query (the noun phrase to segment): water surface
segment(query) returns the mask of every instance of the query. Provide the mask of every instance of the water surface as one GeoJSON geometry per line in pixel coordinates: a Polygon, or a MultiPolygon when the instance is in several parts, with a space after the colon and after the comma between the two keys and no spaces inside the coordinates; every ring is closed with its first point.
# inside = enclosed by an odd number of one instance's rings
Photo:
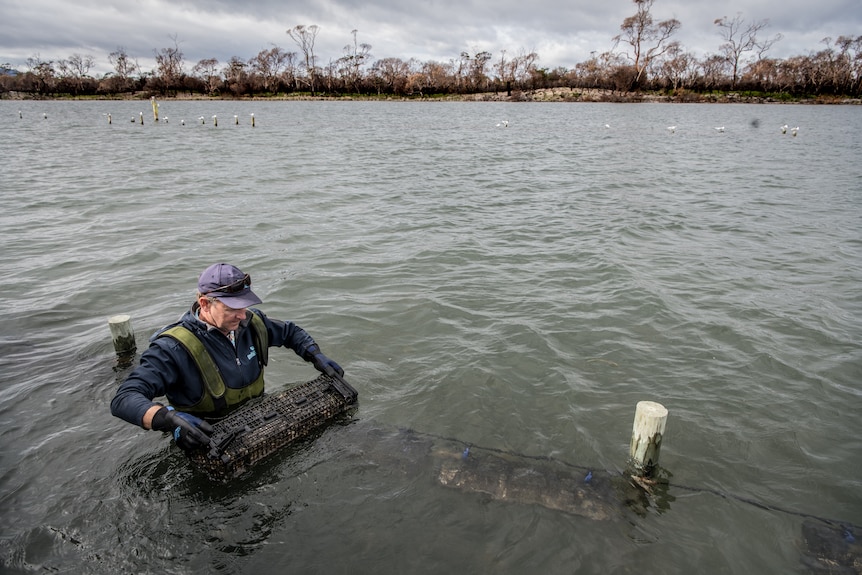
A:
{"type": "MultiPolygon", "coordinates": [[[[5,572],[302,573],[627,573],[649,568],[663,573],[807,573],[801,527],[806,517],[862,525],[862,444],[857,433],[862,369],[862,195],[862,117],[857,106],[302,102],[163,102],[157,125],[146,102],[0,102],[1,158],[0,256],[6,281],[0,315],[0,555],[5,572]],[[140,352],[152,332],[176,318],[190,305],[199,272],[214,261],[230,261],[250,272],[266,313],[300,323],[342,367],[361,396],[355,424],[335,426],[234,486],[211,486],[166,439],[111,417],[108,404],[126,371],[115,360],[106,319],[117,312],[131,314],[140,352]],[[403,429],[511,454],[550,458],[582,470],[616,474],[625,468],[635,404],[657,400],[670,410],[661,463],[670,486],[643,511],[622,507],[619,520],[605,521],[440,487],[433,461],[401,456],[397,441],[380,444],[365,428],[403,429]],[[780,133],[783,124],[801,127],[797,136],[780,133]]],[[[293,353],[273,350],[267,386],[274,390],[315,376],[293,353]]]]}

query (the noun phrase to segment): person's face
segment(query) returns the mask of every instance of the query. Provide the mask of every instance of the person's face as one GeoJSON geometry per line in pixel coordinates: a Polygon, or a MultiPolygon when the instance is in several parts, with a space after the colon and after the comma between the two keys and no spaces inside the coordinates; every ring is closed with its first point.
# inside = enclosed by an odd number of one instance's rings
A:
{"type": "Polygon", "coordinates": [[[240,323],[246,316],[246,308],[230,308],[221,301],[217,299],[213,301],[208,300],[205,296],[200,299],[201,313],[203,319],[223,332],[227,333],[238,329],[240,323]]]}

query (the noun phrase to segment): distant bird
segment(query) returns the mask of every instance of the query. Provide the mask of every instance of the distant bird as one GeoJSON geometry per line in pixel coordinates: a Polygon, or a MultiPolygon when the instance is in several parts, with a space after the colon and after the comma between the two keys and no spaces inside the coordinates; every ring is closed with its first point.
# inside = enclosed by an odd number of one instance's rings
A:
{"type": "Polygon", "coordinates": [[[239,124],[238,115],[234,114],[235,125],[237,125],[239,124]]]}
{"type": "Polygon", "coordinates": [[[786,134],[788,129],[788,125],[786,124],[782,126],[781,125],[781,130],[782,134],[786,134]]]}
{"type": "Polygon", "coordinates": [[[605,124],[604,126],[606,129],[610,129],[611,126],[609,124],[605,124]]]}
{"type": "Polygon", "coordinates": [[[183,127],[185,124],[185,120],[183,119],[182,118],[180,122],[183,127]]]}
{"type": "Polygon", "coordinates": [[[667,129],[670,133],[675,133],[676,126],[675,125],[673,126],[668,126],[667,129]]]}
{"type": "Polygon", "coordinates": [[[205,124],[205,117],[203,116],[199,116],[198,120],[202,123],[200,124],[205,124]]]}
{"type": "Polygon", "coordinates": [[[218,123],[217,119],[217,115],[213,115],[212,118],[215,126],[217,127],[218,123]]]}
{"type": "Polygon", "coordinates": [[[508,120],[502,120],[501,122],[497,124],[497,127],[508,127],[508,123],[509,124],[508,120]]]}
{"type": "Polygon", "coordinates": [[[796,136],[799,130],[799,126],[792,128],[791,132],[794,137],[796,136]]]}
{"type": "Polygon", "coordinates": [[[46,119],[47,119],[48,115],[47,117],[47,113],[43,113],[43,118],[46,119]]]}
{"type": "Polygon", "coordinates": [[[140,121],[140,122],[143,126],[144,123],[143,117],[144,118],[143,112],[140,112],[140,117],[139,115],[140,121]]]}
{"type": "Polygon", "coordinates": [[[20,120],[21,118],[22,120],[23,116],[22,112],[20,109],[18,112],[20,120]]]}
{"type": "Polygon", "coordinates": [[[719,127],[716,127],[714,128],[717,132],[722,133],[725,131],[725,127],[723,126],[719,127]]]}
{"type": "Polygon", "coordinates": [[[169,118],[167,116],[164,118],[164,122],[167,123],[169,122],[169,118]]]}

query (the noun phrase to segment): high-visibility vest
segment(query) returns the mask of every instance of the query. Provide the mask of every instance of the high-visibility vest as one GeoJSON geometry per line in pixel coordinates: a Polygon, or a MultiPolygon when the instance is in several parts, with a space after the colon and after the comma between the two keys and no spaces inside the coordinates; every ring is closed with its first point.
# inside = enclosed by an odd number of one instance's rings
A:
{"type": "Polygon", "coordinates": [[[178,341],[189,354],[197,366],[204,385],[204,392],[199,402],[191,406],[173,405],[183,411],[209,417],[217,417],[225,414],[249,399],[260,396],[264,390],[264,368],[268,361],[269,338],[263,320],[255,313],[248,310],[247,314],[260,367],[260,376],[248,386],[238,389],[227,387],[213,359],[199,338],[189,329],[179,324],[162,332],[158,337],[167,336],[178,341]]]}

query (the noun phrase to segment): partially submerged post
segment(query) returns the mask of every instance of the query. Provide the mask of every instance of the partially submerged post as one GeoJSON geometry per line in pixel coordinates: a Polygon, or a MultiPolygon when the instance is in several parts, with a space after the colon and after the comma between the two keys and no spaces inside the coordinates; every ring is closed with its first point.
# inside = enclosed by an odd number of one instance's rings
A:
{"type": "Polygon", "coordinates": [[[136,351],[135,337],[131,325],[130,316],[125,314],[111,316],[108,320],[109,327],[112,335],[113,343],[116,353],[121,356],[132,354],[136,351]]]}
{"type": "Polygon", "coordinates": [[[637,474],[643,477],[649,476],[658,464],[662,439],[665,431],[668,412],[666,408],[658,403],[650,401],[642,401],[637,404],[630,447],[630,460],[637,474]]]}

